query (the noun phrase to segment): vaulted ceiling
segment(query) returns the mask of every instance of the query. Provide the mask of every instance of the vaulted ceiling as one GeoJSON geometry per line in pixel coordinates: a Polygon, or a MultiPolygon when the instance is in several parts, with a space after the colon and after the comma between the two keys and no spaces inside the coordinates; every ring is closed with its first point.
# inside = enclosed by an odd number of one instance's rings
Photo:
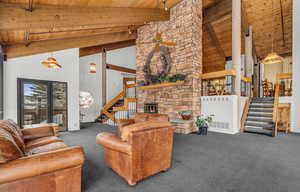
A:
{"type": "MultiPolygon", "coordinates": [[[[92,47],[92,50],[86,50],[86,54],[94,51],[107,44],[116,47],[113,43],[122,42],[121,46],[126,46],[132,44],[136,38],[136,29],[146,22],[155,21],[163,21],[169,19],[169,12],[164,10],[164,6],[161,0],[44,0],[0,0],[0,43],[4,45],[9,57],[15,57],[45,52],[77,47],[92,47]]],[[[249,25],[253,25],[254,45],[254,51],[258,56],[263,57],[272,50],[272,41],[271,35],[274,30],[274,50],[283,55],[287,55],[291,54],[292,46],[292,0],[274,0],[273,10],[272,7],[272,0],[242,0],[243,4],[243,26],[245,29],[249,25]],[[272,18],[275,24],[272,28],[272,18]],[[272,9],[275,16],[272,17],[272,9]]],[[[231,0],[203,0],[203,60],[204,72],[210,72],[224,69],[225,61],[225,57],[232,55],[231,50],[231,0]]],[[[167,0],[166,6],[170,8],[182,0],[167,0]]]]}
{"type": "MultiPolygon", "coordinates": [[[[254,53],[261,58],[262,58],[272,51],[272,35],[274,31],[274,51],[283,56],[287,56],[291,55],[292,49],[292,0],[273,0],[273,6],[272,4],[272,0],[242,0],[242,10],[243,16],[242,21],[243,23],[242,30],[246,31],[247,26],[252,25],[253,27],[253,31],[254,53]],[[272,25],[272,19],[273,21],[273,28],[272,25]]],[[[232,55],[231,50],[232,45],[231,41],[232,37],[231,28],[232,23],[231,12],[226,12],[223,10],[230,9],[231,11],[231,0],[203,0],[204,4],[204,12],[211,11],[216,13],[221,11],[220,9],[224,11],[224,14],[221,14],[207,24],[204,24],[203,29],[203,62],[204,72],[211,72],[225,69],[225,60],[224,55],[227,57],[232,55]]],[[[244,37],[242,40],[242,54],[244,51],[244,37]]]]}

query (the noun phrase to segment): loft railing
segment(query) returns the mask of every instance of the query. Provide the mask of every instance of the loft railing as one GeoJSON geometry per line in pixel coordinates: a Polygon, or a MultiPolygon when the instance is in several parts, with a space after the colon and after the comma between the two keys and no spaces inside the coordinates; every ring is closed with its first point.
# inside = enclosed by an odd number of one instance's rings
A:
{"type": "Polygon", "coordinates": [[[276,80],[276,84],[280,85],[279,86],[279,96],[292,96],[292,74],[290,73],[279,73],[278,75],[277,73],[276,80]]]}
{"type": "MultiPolygon", "coordinates": [[[[236,94],[235,91],[235,85],[236,71],[234,70],[222,70],[224,71],[219,71],[215,72],[207,73],[201,75],[202,82],[202,86],[201,93],[202,91],[202,96],[207,96],[228,95],[232,95],[236,94]]],[[[252,78],[242,77],[241,80],[241,95],[250,97],[251,95],[251,88],[252,78]]]]}

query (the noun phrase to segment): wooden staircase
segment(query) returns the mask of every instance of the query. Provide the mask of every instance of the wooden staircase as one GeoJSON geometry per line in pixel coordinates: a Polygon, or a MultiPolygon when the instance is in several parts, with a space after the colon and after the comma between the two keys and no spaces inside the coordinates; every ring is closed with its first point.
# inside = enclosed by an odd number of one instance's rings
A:
{"type": "Polygon", "coordinates": [[[119,111],[128,111],[128,107],[130,102],[137,102],[137,100],[136,98],[132,98],[127,96],[127,92],[129,88],[135,88],[136,86],[136,79],[134,78],[124,78],[123,81],[123,89],[117,96],[113,98],[110,102],[106,103],[100,111],[100,114],[95,121],[96,122],[104,123],[110,119],[111,120],[114,122],[116,121],[115,116],[115,114],[119,111]],[[128,84],[128,82],[131,82],[134,81],[134,84],[128,84]]]}
{"type": "Polygon", "coordinates": [[[242,120],[241,132],[246,132],[251,133],[262,134],[270,136],[277,136],[277,115],[278,105],[279,91],[279,87],[280,86],[276,85],[275,97],[271,97],[255,98],[249,100],[246,104],[242,120]]]}

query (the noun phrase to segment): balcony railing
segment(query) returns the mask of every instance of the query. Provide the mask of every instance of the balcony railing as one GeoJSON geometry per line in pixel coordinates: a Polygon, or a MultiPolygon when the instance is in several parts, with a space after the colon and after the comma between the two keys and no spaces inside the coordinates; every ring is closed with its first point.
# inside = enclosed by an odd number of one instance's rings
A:
{"type": "Polygon", "coordinates": [[[277,74],[276,80],[277,82],[275,83],[279,85],[279,96],[292,96],[292,74],[290,73],[279,73],[280,74],[277,74]]]}
{"type": "MultiPolygon", "coordinates": [[[[232,95],[236,94],[235,91],[235,85],[236,71],[234,70],[222,70],[224,71],[219,71],[215,72],[207,73],[201,75],[202,83],[202,96],[207,96],[226,95],[232,95]]],[[[250,96],[251,94],[251,86],[252,78],[242,77],[241,80],[241,95],[244,96],[250,96]]]]}

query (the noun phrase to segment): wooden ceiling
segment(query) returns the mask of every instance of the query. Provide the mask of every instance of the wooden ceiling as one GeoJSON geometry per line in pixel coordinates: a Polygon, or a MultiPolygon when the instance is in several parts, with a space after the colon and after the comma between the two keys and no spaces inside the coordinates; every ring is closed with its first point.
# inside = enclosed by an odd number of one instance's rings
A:
{"type": "MultiPolygon", "coordinates": [[[[85,53],[93,52],[100,47],[103,48],[107,44],[114,47],[121,47],[132,43],[136,38],[136,29],[146,22],[155,21],[163,21],[169,19],[169,12],[164,11],[161,0],[0,0],[0,43],[4,45],[8,57],[16,57],[35,54],[45,52],[78,47],[93,47],[89,50],[85,49],[85,53]],[[119,42],[123,43],[119,45],[113,45],[119,42]]],[[[283,55],[290,55],[292,48],[292,0],[274,0],[274,17],[272,17],[272,0],[243,0],[243,16],[244,26],[253,25],[254,44],[255,52],[258,56],[263,57],[272,50],[271,36],[273,30],[274,32],[274,50],[283,55]],[[272,18],[274,18],[274,28],[272,28],[272,18]]],[[[224,57],[231,56],[231,0],[203,0],[203,58],[204,72],[209,72],[224,69],[225,61],[224,57]]],[[[171,7],[182,0],[167,0],[167,7],[171,7]]]]}
{"type": "MultiPolygon", "coordinates": [[[[292,49],[292,0],[273,0],[273,11],[274,17],[272,17],[272,0],[242,0],[243,24],[242,29],[244,32],[248,25],[253,25],[254,52],[261,58],[262,58],[272,51],[272,33],[274,30],[274,51],[283,56],[291,55],[292,49]],[[272,18],[274,23],[274,27],[272,27],[272,18]]],[[[225,69],[225,62],[224,55],[227,57],[232,55],[231,52],[231,33],[231,12],[225,11],[232,8],[230,3],[225,3],[226,1],[230,2],[232,0],[203,0],[204,10],[204,18],[207,11],[218,13],[222,11],[225,13],[217,15],[213,20],[209,22],[209,27],[205,22],[203,26],[203,72],[211,72],[225,69]]],[[[244,51],[244,37],[242,40],[242,54],[244,51]]]]}
{"type": "MultiPolygon", "coordinates": [[[[106,44],[111,45],[114,43],[130,41],[136,39],[136,29],[147,22],[156,21],[164,21],[169,19],[169,11],[164,11],[164,4],[159,0],[77,0],[0,0],[0,44],[3,45],[8,57],[17,57],[70,48],[78,48],[93,46],[98,46],[106,44]]],[[[166,6],[170,8],[182,0],[168,0],[166,6]]]]}

